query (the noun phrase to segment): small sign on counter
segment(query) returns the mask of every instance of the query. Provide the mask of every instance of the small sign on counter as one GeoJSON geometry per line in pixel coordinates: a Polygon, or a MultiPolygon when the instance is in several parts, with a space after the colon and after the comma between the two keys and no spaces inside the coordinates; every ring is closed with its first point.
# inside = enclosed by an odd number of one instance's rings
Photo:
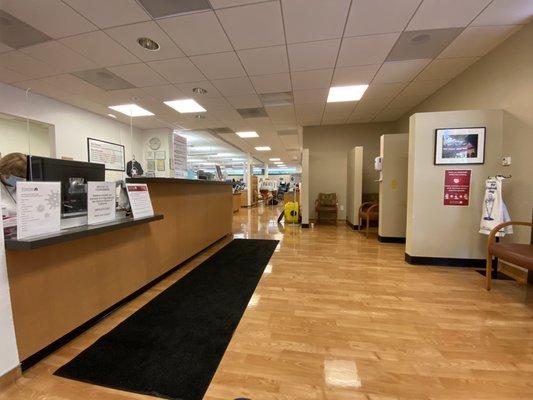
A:
{"type": "Polygon", "coordinates": [[[149,193],[147,184],[135,184],[127,183],[126,186],[129,200],[133,215],[134,218],[138,218],[149,217],[154,215],[154,213],[149,193]]]}
{"type": "Polygon", "coordinates": [[[88,182],[87,192],[88,192],[87,204],[88,220],[88,225],[104,223],[115,220],[116,216],[116,203],[115,199],[116,195],[116,184],[113,182],[103,182],[88,182]]]}
{"type": "Polygon", "coordinates": [[[61,191],[60,182],[17,182],[16,198],[17,200],[17,239],[20,240],[33,236],[49,234],[60,231],[61,191]]]}
{"type": "Polygon", "coordinates": [[[471,177],[471,170],[445,170],[444,193],[444,205],[463,206],[468,206],[469,204],[470,185],[471,177]]]}

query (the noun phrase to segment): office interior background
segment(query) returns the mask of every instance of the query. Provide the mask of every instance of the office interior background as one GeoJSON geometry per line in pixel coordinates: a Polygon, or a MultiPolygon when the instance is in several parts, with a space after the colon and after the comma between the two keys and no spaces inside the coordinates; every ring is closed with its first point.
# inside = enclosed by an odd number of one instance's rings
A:
{"type": "MultiPolygon", "coordinates": [[[[0,158],[12,153],[69,161],[90,162],[90,140],[122,147],[124,169],[105,168],[105,181],[148,185],[154,212],[150,220],[116,229],[59,239],[15,240],[6,235],[0,254],[0,399],[122,399],[151,397],[197,399],[525,399],[533,397],[532,223],[533,200],[533,0],[0,0],[0,158]],[[151,348],[140,369],[123,362],[115,368],[110,344],[100,341],[151,305],[153,313],[162,293],[182,281],[179,292],[199,297],[196,310],[204,318],[183,335],[195,336],[203,325],[208,333],[225,338],[216,351],[196,339],[194,353],[173,357],[151,348]],[[475,143],[478,162],[469,162],[470,154],[448,162],[440,160],[439,130],[482,129],[475,143]],[[478,232],[487,208],[487,177],[499,180],[498,202],[504,201],[509,217],[501,209],[500,222],[522,222],[501,239],[478,232]],[[446,175],[455,171],[468,171],[467,197],[456,203],[448,203],[446,175]],[[222,271],[259,263],[250,284],[222,271]],[[177,176],[175,135],[186,139],[184,174],[177,176]],[[95,365],[78,360],[92,348],[105,353],[95,365]],[[213,328],[219,301],[227,307],[227,323],[213,328]],[[224,293],[205,287],[216,266],[224,293]],[[241,254],[229,246],[255,241],[241,254]],[[143,171],[135,175],[126,168],[134,160],[143,171]],[[106,378],[93,372],[96,364],[106,371],[106,378]],[[180,367],[191,374],[179,381],[180,367]],[[230,303],[228,293],[241,296],[230,303]]],[[[151,331],[170,336],[176,334],[167,325],[151,331]]],[[[189,319],[174,313],[176,327],[189,319]]],[[[135,353],[135,341],[121,345],[135,353]]],[[[153,318],[142,326],[148,336],[153,318]]],[[[66,228],[53,237],[70,236],[66,228]]]]}

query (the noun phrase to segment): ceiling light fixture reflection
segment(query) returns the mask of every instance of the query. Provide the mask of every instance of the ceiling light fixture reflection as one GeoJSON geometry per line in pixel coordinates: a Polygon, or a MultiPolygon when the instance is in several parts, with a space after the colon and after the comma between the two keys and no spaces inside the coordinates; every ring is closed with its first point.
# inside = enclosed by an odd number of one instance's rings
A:
{"type": "Polygon", "coordinates": [[[206,109],[204,108],[193,99],[184,99],[180,100],[164,101],[164,104],[174,109],[180,113],[187,113],[206,112],[206,109]]]}
{"type": "Polygon", "coordinates": [[[352,86],[344,86],[330,87],[330,88],[327,100],[328,103],[337,102],[357,101],[361,99],[368,87],[368,85],[354,85],[352,86]]]}
{"type": "Polygon", "coordinates": [[[268,151],[271,151],[271,147],[267,146],[259,146],[254,148],[256,149],[254,150],[262,152],[268,151]]]}
{"type": "Polygon", "coordinates": [[[109,106],[109,108],[116,111],[131,117],[150,116],[151,116],[155,115],[151,112],[135,104],[124,104],[122,105],[109,106]]]}
{"type": "Polygon", "coordinates": [[[269,158],[269,161],[278,161],[282,160],[278,157],[274,157],[276,158],[269,158]]]}
{"type": "Polygon", "coordinates": [[[285,164],[281,161],[275,161],[274,164],[279,165],[285,164]]]}
{"type": "Polygon", "coordinates": [[[259,137],[259,135],[254,131],[240,131],[235,133],[242,138],[252,138],[259,137]]]}
{"type": "Polygon", "coordinates": [[[112,118],[114,119],[118,119],[117,118],[114,114],[108,113],[107,115],[112,118]]]}

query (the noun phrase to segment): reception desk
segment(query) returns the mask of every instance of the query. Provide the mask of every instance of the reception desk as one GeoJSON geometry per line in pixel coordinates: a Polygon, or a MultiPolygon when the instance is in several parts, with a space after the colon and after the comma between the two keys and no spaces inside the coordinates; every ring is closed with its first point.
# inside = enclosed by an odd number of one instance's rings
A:
{"type": "Polygon", "coordinates": [[[20,359],[28,364],[56,346],[84,326],[102,316],[115,306],[142,290],[163,275],[215,242],[232,232],[233,199],[231,183],[163,178],[137,178],[129,181],[136,183],[147,183],[156,215],[149,220],[116,224],[112,228],[90,229],[58,235],[56,239],[48,238],[46,243],[35,244],[6,242],[6,255],[14,322],[20,359]]]}

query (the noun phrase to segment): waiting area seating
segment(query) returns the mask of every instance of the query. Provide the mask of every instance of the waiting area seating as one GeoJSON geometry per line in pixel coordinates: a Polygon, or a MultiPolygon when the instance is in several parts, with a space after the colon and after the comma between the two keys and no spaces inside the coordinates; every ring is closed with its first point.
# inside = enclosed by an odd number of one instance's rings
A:
{"type": "Polygon", "coordinates": [[[488,240],[486,267],[486,289],[490,291],[492,282],[492,275],[493,257],[497,257],[499,259],[527,269],[532,272],[533,268],[533,223],[526,222],[510,221],[498,225],[493,229],[489,235],[488,240]],[[506,243],[496,242],[496,234],[503,228],[510,225],[517,226],[528,226],[532,228],[530,244],[506,243]]]}
{"type": "Polygon", "coordinates": [[[358,220],[359,230],[362,230],[364,222],[366,234],[367,239],[369,235],[370,225],[372,222],[377,223],[379,220],[379,205],[377,202],[370,201],[362,203],[358,211],[358,220]]]}
{"type": "Polygon", "coordinates": [[[319,193],[318,197],[315,201],[316,224],[320,224],[322,214],[327,213],[334,214],[334,219],[332,219],[336,225],[338,213],[338,201],[336,193],[319,193]]]}

